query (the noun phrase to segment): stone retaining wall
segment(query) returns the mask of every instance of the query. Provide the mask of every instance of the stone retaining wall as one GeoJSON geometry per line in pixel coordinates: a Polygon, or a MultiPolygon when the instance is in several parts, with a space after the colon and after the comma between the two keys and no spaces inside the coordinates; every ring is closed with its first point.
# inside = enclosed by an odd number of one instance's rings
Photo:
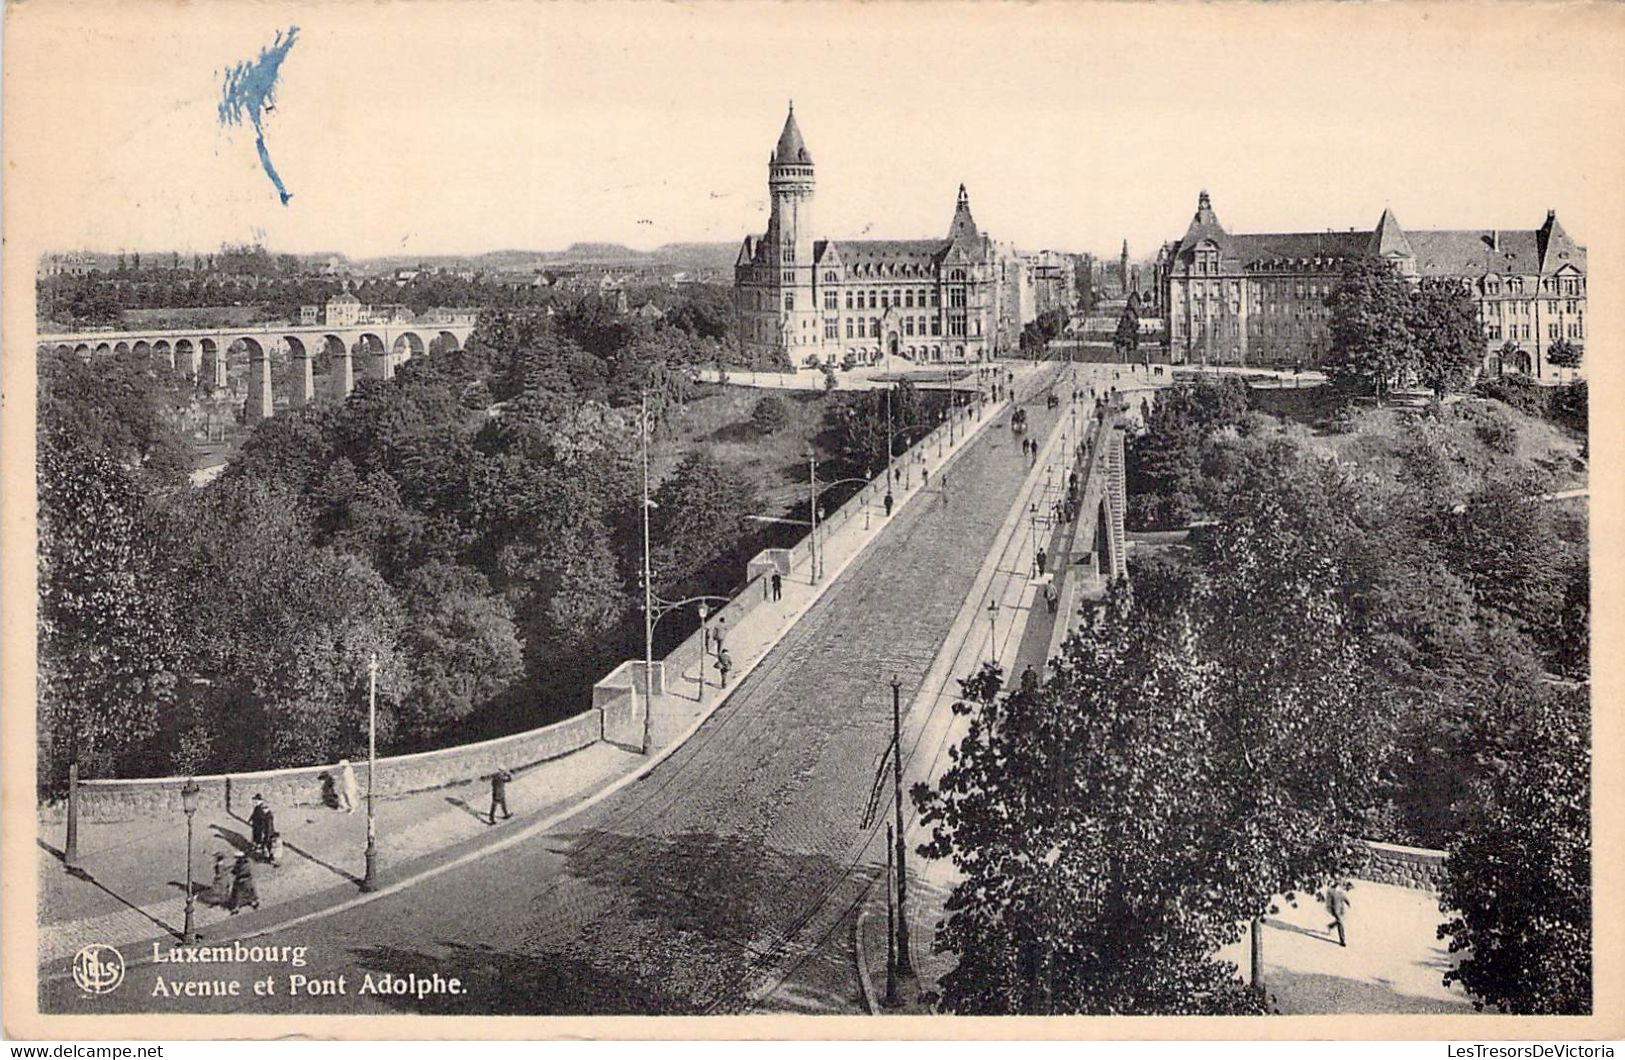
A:
{"type": "MultiPolygon", "coordinates": [[[[515,770],[572,753],[600,741],[602,730],[601,714],[596,708],[544,727],[488,741],[434,751],[378,759],[377,795],[388,798],[488,775],[499,767],[515,770]]],[[[264,794],[274,806],[319,805],[323,794],[320,773],[329,772],[338,780],[337,765],[326,764],[297,768],[195,777],[203,805],[227,806],[242,814],[256,793],[264,794]]],[[[113,822],[181,812],[180,788],[185,778],[166,777],[117,780],[87,780],[80,784],[81,816],[86,821],[113,822]]],[[[62,820],[66,814],[66,798],[40,806],[46,820],[62,820]]],[[[363,760],[352,763],[363,793],[367,785],[367,763],[363,760]]]]}
{"type": "Polygon", "coordinates": [[[1366,867],[1355,875],[1360,879],[1437,893],[1442,885],[1447,857],[1445,851],[1409,847],[1367,840],[1365,844],[1371,855],[1366,867]]]}

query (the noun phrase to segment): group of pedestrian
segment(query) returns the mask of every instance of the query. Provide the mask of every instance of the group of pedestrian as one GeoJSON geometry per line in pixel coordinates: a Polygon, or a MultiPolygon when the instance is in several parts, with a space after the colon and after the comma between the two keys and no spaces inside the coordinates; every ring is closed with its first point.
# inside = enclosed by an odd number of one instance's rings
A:
{"type": "Polygon", "coordinates": [[[283,844],[280,834],[276,831],[274,814],[263,794],[256,793],[253,797],[253,807],[250,814],[251,842],[250,853],[275,866],[280,866],[283,844]]]}
{"type": "Polygon", "coordinates": [[[322,798],[324,805],[349,813],[353,813],[359,801],[358,783],[354,769],[348,759],[341,759],[338,764],[339,778],[334,778],[332,774],[324,772],[318,776],[322,786],[322,798]]]}
{"type": "Polygon", "coordinates": [[[260,903],[254,879],[251,860],[247,852],[239,853],[235,860],[231,860],[226,852],[216,852],[214,860],[212,883],[197,896],[206,905],[223,908],[234,915],[244,908],[259,909],[260,903]]]}

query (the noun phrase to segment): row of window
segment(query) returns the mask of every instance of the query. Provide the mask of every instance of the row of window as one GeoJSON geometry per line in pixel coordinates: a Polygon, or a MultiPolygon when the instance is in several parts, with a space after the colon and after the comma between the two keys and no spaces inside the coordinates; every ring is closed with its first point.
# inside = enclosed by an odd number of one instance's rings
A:
{"type": "MultiPolygon", "coordinates": [[[[868,264],[852,266],[848,271],[848,276],[852,278],[918,277],[923,278],[932,278],[936,275],[933,266],[923,264],[905,263],[897,264],[883,263],[878,265],[868,264]]],[[[947,279],[952,282],[966,282],[968,272],[960,267],[949,271],[947,279]]],[[[824,282],[829,283],[841,283],[841,272],[831,270],[824,273],[824,282]]]]}
{"type": "MultiPolygon", "coordinates": [[[[847,290],[844,295],[844,308],[849,309],[902,307],[912,308],[939,307],[941,294],[936,288],[889,289],[847,290]]],[[[840,294],[836,291],[826,289],[824,293],[824,309],[839,309],[840,294]]],[[[950,291],[950,304],[964,305],[965,293],[964,288],[955,288],[950,291]]]]}
{"type": "MultiPolygon", "coordinates": [[[[1539,281],[1539,289],[1542,293],[1578,296],[1584,293],[1584,277],[1548,277],[1539,281]]],[[[1525,286],[1523,277],[1509,277],[1503,282],[1495,277],[1487,277],[1482,281],[1485,294],[1501,294],[1503,289],[1509,294],[1520,294],[1524,292],[1525,286]]]]}

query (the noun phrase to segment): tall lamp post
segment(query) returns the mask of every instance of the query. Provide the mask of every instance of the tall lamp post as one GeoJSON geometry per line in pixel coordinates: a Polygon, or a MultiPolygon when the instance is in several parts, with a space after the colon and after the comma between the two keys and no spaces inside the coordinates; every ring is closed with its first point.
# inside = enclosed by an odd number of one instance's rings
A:
{"type": "Polygon", "coordinates": [[[194,816],[197,809],[200,790],[194,779],[189,777],[181,789],[182,808],[187,820],[186,893],[183,928],[181,941],[185,944],[195,943],[198,939],[194,923],[195,892],[193,873],[193,838],[194,816]]]}
{"type": "MultiPolygon", "coordinates": [[[[886,476],[887,484],[886,495],[888,512],[890,511],[893,494],[893,486],[895,475],[893,467],[892,452],[894,437],[892,422],[892,394],[894,387],[889,381],[886,398],[887,436],[886,476]]],[[[888,354],[888,368],[889,366],[889,352],[888,354]]]]}
{"type": "Polygon", "coordinates": [[[998,604],[996,600],[990,599],[987,610],[990,624],[990,646],[989,661],[997,665],[996,621],[998,612],[998,604]]]}
{"type": "Polygon", "coordinates": [[[376,743],[376,681],[378,669],[377,655],[373,653],[369,659],[369,741],[366,840],[364,855],[364,875],[359,888],[366,893],[377,889],[377,857],[375,803],[376,743]]]}
{"type": "Polygon", "coordinates": [[[1034,501],[1030,506],[1030,542],[1032,566],[1035,576],[1038,572],[1037,567],[1037,559],[1038,547],[1036,526],[1037,516],[1037,505],[1034,501]]]}
{"type": "Polygon", "coordinates": [[[68,805],[63,863],[69,868],[79,867],[78,832],[79,802],[79,733],[77,719],[73,727],[68,783],[68,805]]]}
{"type": "Polygon", "coordinates": [[[699,699],[702,706],[704,702],[706,689],[705,671],[709,634],[707,623],[710,612],[708,604],[702,600],[697,607],[700,623],[702,637],[698,667],[698,676],[700,689],[699,699]]]}
{"type": "Polygon", "coordinates": [[[906,911],[906,842],[903,830],[902,774],[900,731],[900,680],[894,675],[891,681],[893,712],[893,757],[896,847],[897,927],[897,974],[901,976],[914,975],[909,948],[909,932],[906,911]]]}
{"type": "Polygon", "coordinates": [[[809,495],[808,495],[810,531],[809,571],[811,580],[815,585],[820,579],[821,568],[818,555],[818,523],[816,457],[813,447],[809,444],[805,450],[809,471],[809,495]]]}

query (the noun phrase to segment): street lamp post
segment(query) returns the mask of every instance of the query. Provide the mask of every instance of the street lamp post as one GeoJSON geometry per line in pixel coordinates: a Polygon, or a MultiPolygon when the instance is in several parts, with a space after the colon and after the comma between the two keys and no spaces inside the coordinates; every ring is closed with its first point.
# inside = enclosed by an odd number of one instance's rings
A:
{"type": "Polygon", "coordinates": [[[1038,548],[1036,524],[1037,516],[1037,505],[1034,501],[1030,506],[1030,546],[1032,567],[1035,575],[1037,574],[1037,558],[1038,548]]]}
{"type": "Polygon", "coordinates": [[[195,891],[193,873],[193,837],[194,815],[198,807],[199,787],[192,778],[188,778],[181,790],[182,807],[187,820],[186,877],[186,894],[182,940],[183,944],[194,944],[198,939],[194,923],[195,891]]]}
{"type": "Polygon", "coordinates": [[[997,665],[996,619],[998,612],[998,605],[996,600],[990,599],[987,610],[990,624],[990,650],[989,661],[997,665]]]}
{"type": "Polygon", "coordinates": [[[375,805],[376,769],[376,681],[378,669],[377,655],[373,653],[369,659],[369,739],[366,844],[364,854],[364,876],[360,885],[361,891],[370,892],[377,888],[377,855],[375,805]]]}
{"type": "Polygon", "coordinates": [[[903,826],[902,775],[900,729],[900,680],[894,675],[891,681],[893,712],[893,758],[896,843],[897,928],[897,973],[901,976],[914,975],[909,948],[909,933],[906,909],[906,843],[903,826]]]}
{"type": "Polygon", "coordinates": [[[809,443],[805,451],[808,462],[809,474],[809,518],[811,529],[809,540],[810,545],[809,558],[809,572],[811,581],[815,584],[821,579],[818,558],[818,519],[816,465],[815,451],[809,443]]]}
{"type": "Polygon", "coordinates": [[[705,670],[709,636],[707,622],[710,611],[708,604],[702,600],[697,607],[700,622],[702,638],[698,667],[698,674],[700,690],[699,696],[702,706],[704,701],[706,686],[705,670]]]}
{"type": "MultiPolygon", "coordinates": [[[[886,401],[887,429],[887,450],[886,465],[887,485],[886,496],[888,513],[891,509],[891,503],[893,495],[893,484],[895,476],[892,459],[892,449],[895,436],[892,425],[892,395],[893,385],[888,383],[886,401]]],[[[889,366],[889,352],[888,354],[888,368],[889,366]]]]}
{"type": "Polygon", "coordinates": [[[65,844],[63,861],[68,868],[76,868],[79,864],[78,835],[79,801],[79,780],[78,725],[76,720],[73,729],[68,781],[69,785],[65,844]]]}

